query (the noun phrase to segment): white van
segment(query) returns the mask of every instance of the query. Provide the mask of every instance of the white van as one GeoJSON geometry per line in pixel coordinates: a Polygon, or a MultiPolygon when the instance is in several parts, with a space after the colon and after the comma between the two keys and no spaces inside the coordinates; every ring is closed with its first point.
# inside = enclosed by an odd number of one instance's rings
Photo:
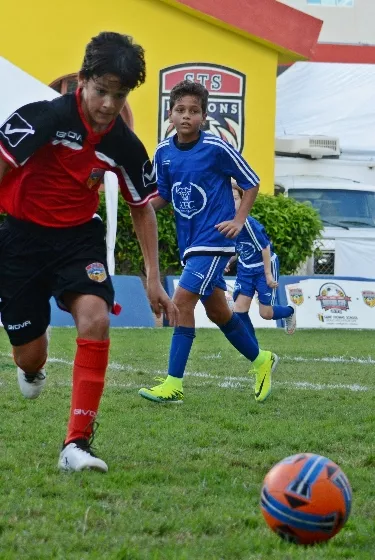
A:
{"type": "Polygon", "coordinates": [[[375,240],[375,158],[361,153],[341,154],[338,138],[319,136],[306,136],[288,137],[276,138],[275,181],[275,194],[290,196],[301,202],[308,202],[319,212],[324,228],[322,232],[321,253],[319,257],[309,259],[300,272],[307,275],[318,274],[335,274],[335,241],[340,238],[368,239],[375,240]]]}

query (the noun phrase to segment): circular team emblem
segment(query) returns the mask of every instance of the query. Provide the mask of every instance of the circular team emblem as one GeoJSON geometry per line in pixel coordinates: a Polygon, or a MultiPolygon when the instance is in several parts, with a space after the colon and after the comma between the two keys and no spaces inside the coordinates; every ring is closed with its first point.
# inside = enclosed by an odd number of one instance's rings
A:
{"type": "Polygon", "coordinates": [[[238,247],[239,255],[240,253],[239,262],[245,266],[250,261],[253,256],[255,252],[255,247],[252,243],[248,242],[240,242],[238,247]]]}
{"type": "Polygon", "coordinates": [[[316,300],[321,302],[322,309],[326,310],[332,310],[345,311],[349,310],[349,302],[351,301],[351,297],[347,296],[342,288],[337,284],[328,282],[324,284],[320,287],[319,294],[316,298],[316,300]]]}
{"type": "Polygon", "coordinates": [[[180,181],[173,184],[172,191],[172,200],[175,211],[185,218],[190,219],[195,215],[201,212],[205,208],[207,201],[207,196],[203,188],[191,182],[187,185],[183,185],[180,181]]]}
{"type": "Polygon", "coordinates": [[[101,263],[92,263],[86,267],[86,271],[89,278],[94,281],[100,283],[105,281],[107,277],[106,271],[104,265],[101,263]]]}

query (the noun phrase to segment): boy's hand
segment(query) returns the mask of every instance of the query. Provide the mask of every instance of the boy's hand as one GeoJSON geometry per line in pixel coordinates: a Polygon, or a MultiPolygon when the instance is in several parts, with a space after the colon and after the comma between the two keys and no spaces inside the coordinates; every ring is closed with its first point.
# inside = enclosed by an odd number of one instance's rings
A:
{"type": "Polygon", "coordinates": [[[266,273],[265,276],[266,276],[266,280],[268,287],[273,288],[271,289],[277,288],[279,284],[278,283],[274,278],[272,274],[273,273],[266,273]]]}
{"type": "Polygon", "coordinates": [[[149,282],[147,285],[147,294],[152,308],[155,314],[158,319],[160,317],[162,312],[164,312],[166,316],[170,326],[178,326],[179,322],[179,311],[177,307],[168,296],[160,282],[154,282],[149,282]]]}
{"type": "Polygon", "coordinates": [[[227,238],[233,239],[233,238],[237,237],[240,232],[242,229],[244,224],[242,222],[238,221],[234,218],[233,220],[228,221],[224,221],[216,225],[215,226],[216,229],[227,238]]]}

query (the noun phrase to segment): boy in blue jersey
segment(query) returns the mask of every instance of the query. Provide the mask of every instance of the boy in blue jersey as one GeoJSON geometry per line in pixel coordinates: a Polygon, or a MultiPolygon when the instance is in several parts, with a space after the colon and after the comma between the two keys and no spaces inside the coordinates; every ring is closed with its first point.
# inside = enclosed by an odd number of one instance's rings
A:
{"type": "MultiPolygon", "coordinates": [[[[273,251],[271,243],[263,225],[249,215],[242,230],[236,239],[236,248],[237,256],[231,258],[226,268],[228,272],[232,263],[237,259],[237,274],[233,293],[234,305],[234,310],[244,323],[251,335],[256,336],[249,315],[249,311],[252,300],[256,291],[258,295],[260,316],[264,319],[269,320],[284,319],[286,334],[294,334],[296,327],[296,315],[295,308],[291,306],[275,306],[276,290],[278,286],[279,266],[278,257],[273,251]]],[[[232,180],[233,195],[236,209],[240,207],[244,191],[232,180]]]]}
{"type": "Polygon", "coordinates": [[[235,239],[240,232],[257,195],[260,180],[236,149],[218,137],[199,131],[206,118],[208,92],[201,84],[183,80],[172,89],[170,97],[170,120],[175,126],[177,134],[161,142],[156,150],[154,162],[157,175],[158,195],[152,202],[155,211],[172,202],[175,213],[178,242],[181,259],[185,266],[173,299],[179,310],[179,326],[175,328],[170,349],[168,376],[163,383],[150,389],[142,388],[138,393],[143,397],[156,402],[183,402],[182,379],[195,334],[194,310],[198,300],[202,301],[209,319],[217,324],[231,344],[253,363],[256,375],[255,398],[258,402],[265,401],[271,390],[271,375],[279,359],[269,351],[260,350],[255,337],[251,336],[242,322],[228,307],[225,296],[226,285],[223,277],[223,273],[229,258],[235,254],[235,239]],[[240,207],[236,213],[231,184],[231,177],[235,178],[244,191],[240,207]]]}

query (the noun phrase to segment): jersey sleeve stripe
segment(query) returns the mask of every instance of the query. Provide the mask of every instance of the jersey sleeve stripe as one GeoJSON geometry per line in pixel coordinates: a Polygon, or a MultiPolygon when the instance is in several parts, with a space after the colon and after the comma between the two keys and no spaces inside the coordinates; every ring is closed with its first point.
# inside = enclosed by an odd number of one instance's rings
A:
{"type": "Polygon", "coordinates": [[[130,205],[128,206],[137,207],[141,207],[146,206],[146,205],[149,201],[157,196],[158,196],[158,192],[156,191],[147,196],[147,197],[143,199],[139,202],[135,202],[125,201],[130,205]]]}
{"type": "Polygon", "coordinates": [[[136,203],[142,200],[136,189],[129,176],[125,170],[124,167],[120,166],[119,167],[126,184],[126,186],[132,198],[134,203],[136,203]]]}
{"type": "Polygon", "coordinates": [[[3,159],[13,167],[16,168],[20,167],[19,166],[15,159],[13,158],[0,142],[0,152],[2,156],[3,159]]]}
{"type": "Polygon", "coordinates": [[[105,162],[112,167],[116,167],[117,165],[115,161],[111,158],[107,156],[103,153],[101,152],[95,151],[95,154],[98,159],[105,162]]]}
{"type": "Polygon", "coordinates": [[[154,156],[154,158],[156,154],[159,150],[160,149],[165,146],[169,145],[170,140],[168,139],[169,140],[162,141],[157,147],[155,151],[154,156]]]}
{"type": "Polygon", "coordinates": [[[223,149],[229,154],[245,177],[254,187],[259,185],[260,179],[243,158],[241,158],[237,152],[233,149],[231,145],[212,135],[212,138],[208,138],[203,141],[203,143],[207,143],[218,146],[223,149]]]}
{"type": "Polygon", "coordinates": [[[248,221],[249,220],[246,220],[245,225],[247,231],[253,241],[255,245],[259,251],[262,251],[263,249],[256,236],[251,226],[248,221]]]}

